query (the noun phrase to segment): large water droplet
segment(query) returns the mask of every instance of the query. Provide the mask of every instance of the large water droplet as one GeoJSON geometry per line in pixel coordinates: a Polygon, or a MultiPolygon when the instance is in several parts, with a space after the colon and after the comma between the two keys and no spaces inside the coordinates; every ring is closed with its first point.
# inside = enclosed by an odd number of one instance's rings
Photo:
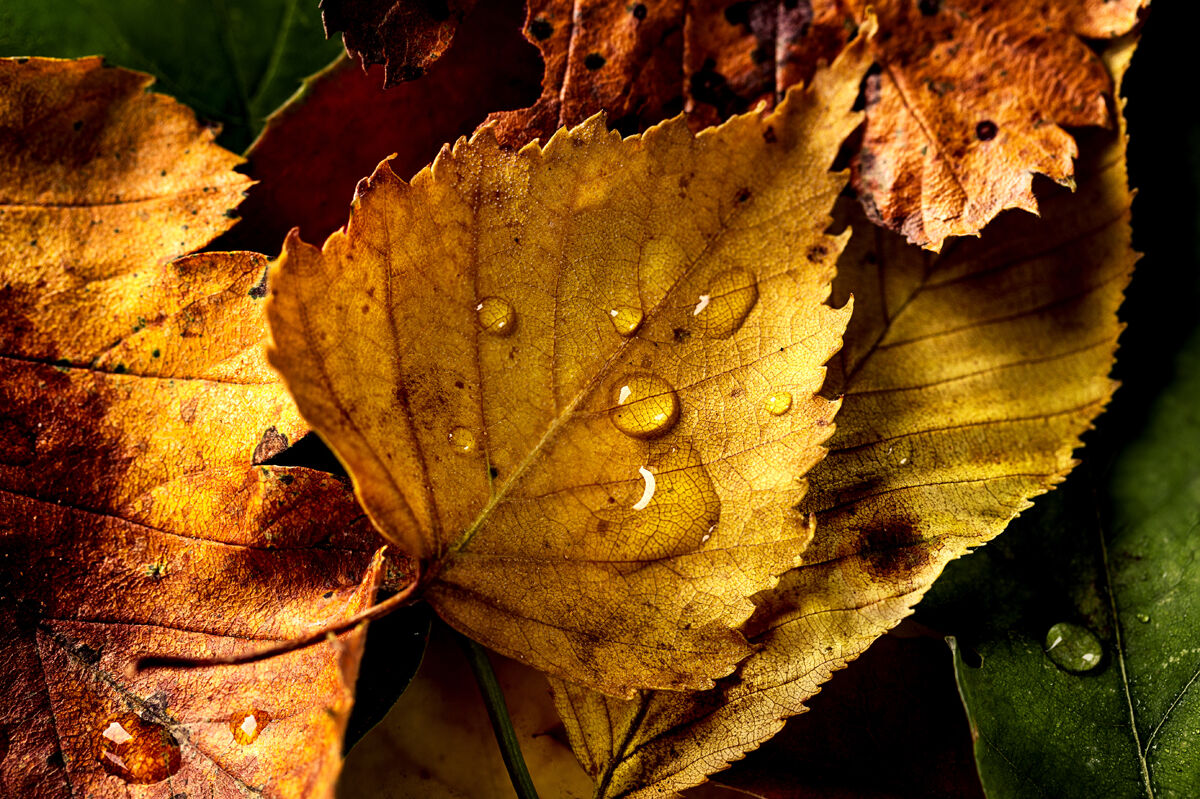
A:
{"type": "Polygon", "coordinates": [[[255,742],[263,730],[272,720],[270,714],[264,710],[256,708],[249,711],[234,712],[230,717],[229,726],[234,739],[238,743],[242,745],[248,745],[255,742]]]}
{"type": "Polygon", "coordinates": [[[780,416],[785,414],[792,408],[793,398],[790,392],[782,391],[773,393],[766,398],[765,405],[769,413],[776,416],[780,416]]]}
{"type": "Polygon", "coordinates": [[[1137,613],[1136,617],[1140,623],[1148,623],[1152,620],[1149,615],[1142,613],[1137,613]]]}
{"type": "Polygon", "coordinates": [[[590,557],[613,557],[613,547],[642,559],[665,558],[697,550],[711,538],[720,519],[721,503],[714,484],[697,451],[688,443],[682,442],[676,447],[664,443],[650,445],[652,454],[647,464],[638,468],[637,476],[641,494],[630,492],[628,502],[596,510],[606,535],[592,539],[597,549],[584,555],[590,557]]]}
{"type": "Polygon", "coordinates": [[[474,432],[465,427],[455,427],[450,432],[448,438],[454,450],[465,455],[474,452],[477,446],[477,440],[474,432]]]}
{"type": "Polygon", "coordinates": [[[664,380],[656,375],[643,373],[629,376],[616,384],[614,391],[614,406],[611,412],[612,423],[622,432],[633,437],[647,439],[661,435],[673,426],[679,415],[679,402],[675,390],[664,380]]]}
{"type": "Polygon", "coordinates": [[[506,336],[511,334],[515,328],[516,322],[516,313],[511,303],[501,297],[487,297],[480,301],[476,307],[477,317],[480,325],[485,332],[501,336],[506,336]]]}
{"type": "Polygon", "coordinates": [[[742,325],[758,298],[758,290],[755,277],[748,271],[738,268],[721,271],[714,278],[707,292],[701,295],[692,313],[701,331],[711,338],[726,338],[734,334],[742,325]]]}
{"type": "Polygon", "coordinates": [[[144,721],[135,714],[124,714],[107,719],[99,728],[96,743],[96,756],[105,771],[132,784],[149,784],[159,782],[175,774],[181,766],[180,746],[172,734],[164,727],[158,724],[144,721]]]}
{"type": "Polygon", "coordinates": [[[1072,673],[1081,673],[1089,671],[1097,667],[1103,658],[1103,647],[1098,638],[1089,630],[1081,626],[1065,622],[1053,625],[1046,634],[1045,649],[1047,654],[1053,662],[1061,668],[1072,673]]]}
{"type": "Polygon", "coordinates": [[[608,311],[611,322],[616,332],[622,336],[629,336],[634,334],[640,326],[643,320],[643,311],[639,307],[620,305],[608,311]]]}

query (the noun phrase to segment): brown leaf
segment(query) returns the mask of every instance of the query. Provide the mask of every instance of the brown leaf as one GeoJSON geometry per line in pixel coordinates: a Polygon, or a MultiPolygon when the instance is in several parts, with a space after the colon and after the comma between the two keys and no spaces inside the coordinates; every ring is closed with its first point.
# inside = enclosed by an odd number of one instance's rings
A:
{"type": "MultiPolygon", "coordinates": [[[[840,261],[833,299],[857,298],[841,355],[831,363],[828,392],[845,396],[829,455],[809,475],[811,491],[799,507],[817,514],[817,533],[802,566],[783,576],[778,587],[757,597],[758,611],[742,629],[759,650],[714,691],[691,695],[648,691],[633,701],[614,700],[555,679],[556,698],[577,755],[599,784],[598,797],[654,797],[698,784],[774,735],[830,676],[908,614],[947,562],[995,536],[1038,494],[1046,492],[1072,468],[1080,437],[1107,402],[1115,385],[1108,377],[1120,327],[1116,313],[1137,256],[1131,249],[1123,135],[1095,135],[1080,164],[1078,192],[1048,187],[1040,218],[1005,214],[978,240],[960,240],[937,257],[865,222],[855,203],[844,206],[855,232],[840,261]]],[[[1132,45],[1120,42],[1113,60],[1122,65],[1132,45]]]]}
{"type": "Polygon", "coordinates": [[[937,250],[947,237],[975,234],[1003,208],[1037,209],[1029,184],[1035,172],[1069,184],[1076,147],[1062,126],[1109,125],[1110,80],[1098,58],[1079,37],[1114,37],[1130,30],[1146,0],[1064,0],[1051,4],[966,0],[943,4],[936,0],[835,1],[695,0],[628,4],[611,0],[531,0],[526,35],[541,48],[546,62],[543,97],[529,109],[495,114],[500,141],[515,147],[605,110],[614,128],[632,134],[685,109],[695,129],[753,108],[760,101],[774,106],[788,86],[810,79],[816,67],[831,60],[854,34],[870,5],[878,15],[880,32],[871,45],[879,68],[865,86],[867,120],[854,183],[872,221],[903,233],[910,241],[937,250]]]}
{"type": "Polygon", "coordinates": [[[364,73],[346,58],[307,81],[300,95],[269,119],[266,128],[247,153],[250,177],[258,181],[238,210],[243,220],[219,242],[222,249],[247,249],[274,253],[289,230],[296,226],[308,240],[322,240],[343,224],[357,183],[391,153],[394,171],[403,176],[411,176],[434,159],[444,143],[472,132],[492,110],[522,106],[536,98],[542,71],[538,53],[519,34],[523,0],[498,0],[482,4],[466,18],[448,52],[419,79],[385,90],[381,88],[378,67],[364,73]]]}
{"type": "Polygon", "coordinates": [[[864,67],[859,50],[771,115],[749,114],[697,138],[678,120],[626,141],[606,132],[599,118],[515,154],[501,149],[488,129],[446,151],[407,185],[385,164],[360,188],[349,224],[318,249],[291,236],[271,274],[272,363],[283,373],[302,410],[347,466],[362,502],[385,535],[423,563],[425,596],[448,622],[501,653],[626,697],[639,687],[704,688],[748,653],[736,628],[754,608],[749,598],[797,562],[811,532],[793,508],[804,494],[802,476],[820,456],[837,403],[814,398],[849,310],[822,306],[841,240],[823,233],[845,176],[827,171],[841,142],[858,121],[850,109],[864,67]]]}
{"type": "Polygon", "coordinates": [[[298,635],[371,604],[383,561],[370,559],[377,541],[343,485],[333,477],[304,469],[251,465],[306,430],[290,400],[261,356],[266,327],[260,311],[266,259],[246,252],[173,259],[220,233],[248,180],[231,170],[239,159],[217,146],[188,110],[165,96],[146,93],[148,76],[102,66],[99,59],[68,60],[0,60],[0,284],[0,587],[5,679],[0,682],[7,753],[0,763],[0,782],[23,798],[128,796],[127,784],[152,784],[145,796],[239,797],[254,789],[279,798],[328,796],[339,766],[340,744],[364,636],[358,631],[329,644],[250,666],[134,672],[131,665],[142,655],[197,657],[234,654],[298,635]]]}
{"type": "Polygon", "coordinates": [[[343,40],[348,55],[360,59],[363,65],[385,65],[384,86],[389,87],[421,77],[427,68],[443,54],[451,44],[458,26],[474,6],[476,0],[320,0],[327,37],[337,31],[344,31],[343,40]]]}

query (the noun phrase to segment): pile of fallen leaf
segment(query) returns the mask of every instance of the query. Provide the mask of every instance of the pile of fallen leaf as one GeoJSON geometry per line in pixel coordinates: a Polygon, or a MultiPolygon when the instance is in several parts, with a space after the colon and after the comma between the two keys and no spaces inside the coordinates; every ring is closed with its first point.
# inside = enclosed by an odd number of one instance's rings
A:
{"type": "MultiPolygon", "coordinates": [[[[796,2],[529,0],[520,41],[512,3],[324,0],[325,24],[372,73],[344,60],[313,78],[273,116],[242,163],[179,101],[147,90],[152,78],[91,59],[0,59],[0,746],[0,787],[17,797],[325,797],[333,794],[368,625],[349,621],[395,591],[427,604],[452,628],[493,650],[519,739],[542,796],[663,797],[698,785],[777,734],[830,677],[910,613],[948,562],[989,540],[1072,469],[1079,439],[1110,399],[1120,300],[1133,270],[1120,84],[1146,0],[796,2]],[[318,643],[261,659],[255,652],[327,629],[318,643]],[[520,89],[531,68],[542,72],[540,97],[520,89]],[[316,434],[345,470],[320,462],[316,434]]],[[[438,631],[387,737],[356,748],[342,785],[346,796],[501,796],[512,788],[490,749],[491,728],[464,709],[472,678],[438,631]]]]}

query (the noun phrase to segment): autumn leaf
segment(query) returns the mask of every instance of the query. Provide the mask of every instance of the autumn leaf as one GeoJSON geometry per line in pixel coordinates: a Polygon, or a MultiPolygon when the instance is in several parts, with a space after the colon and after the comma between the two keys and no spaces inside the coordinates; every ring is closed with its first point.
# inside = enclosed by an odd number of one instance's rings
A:
{"type": "Polygon", "coordinates": [[[451,44],[457,27],[475,4],[475,0],[320,0],[327,36],[342,30],[346,52],[366,65],[385,65],[384,86],[388,87],[420,77],[428,66],[438,59],[451,44]]]}
{"type": "Polygon", "coordinates": [[[1069,185],[1077,146],[1061,126],[1108,125],[1111,83],[1099,59],[1080,38],[1110,38],[1130,31],[1147,0],[1066,0],[1056,3],[911,1],[770,3],[757,0],[634,3],[605,0],[530,0],[526,36],[541,48],[546,64],[543,96],[529,109],[495,114],[498,139],[515,147],[605,110],[615,128],[630,134],[685,109],[696,130],[763,103],[775,104],[789,85],[809,79],[818,66],[833,59],[863,21],[869,4],[878,15],[880,32],[872,44],[877,67],[865,86],[866,122],[853,182],[872,221],[903,233],[910,241],[937,251],[947,237],[975,234],[1006,207],[1037,211],[1030,185],[1035,172],[1069,185]]]}
{"type": "Polygon", "coordinates": [[[748,598],[794,566],[812,531],[794,508],[805,492],[802,476],[820,457],[837,403],[814,397],[850,309],[823,306],[841,239],[822,234],[844,177],[826,171],[857,118],[850,110],[863,65],[860,48],[773,115],[751,114],[697,138],[679,120],[627,141],[607,132],[599,118],[515,154],[501,149],[490,129],[458,144],[406,185],[386,163],[359,190],[349,225],[318,249],[291,236],[271,274],[272,363],[281,371],[301,410],[348,467],[361,501],[384,535],[422,563],[423,595],[454,627],[503,654],[617,695],[648,687],[705,688],[749,653],[737,628],[754,608],[748,598]]]}
{"type": "Polygon", "coordinates": [[[248,180],[232,170],[239,159],[213,144],[213,134],[174,100],[147,92],[148,76],[103,66],[95,58],[76,61],[0,60],[0,306],[0,615],[3,619],[5,756],[0,763],[0,782],[24,798],[128,796],[128,785],[160,784],[171,795],[232,798],[252,789],[274,797],[327,796],[339,768],[340,744],[363,640],[362,632],[260,664],[190,670],[132,668],[140,657],[232,655],[301,635],[370,605],[383,567],[369,525],[337,478],[305,469],[260,465],[307,428],[262,355],[265,258],[247,252],[178,257],[223,231],[248,180]]]}
{"type": "Polygon", "coordinates": [[[343,224],[357,182],[391,153],[394,172],[408,177],[434,160],[443,143],[471,133],[494,109],[520,107],[536,98],[542,67],[536,52],[519,34],[523,0],[498,0],[482,4],[465,19],[450,50],[419,79],[384,90],[378,67],[365,73],[347,58],[307,80],[302,92],[270,118],[262,134],[247,153],[249,175],[257,182],[238,211],[243,220],[218,243],[223,248],[275,252],[290,229],[296,226],[307,240],[322,240],[343,224]],[[505,65],[503,71],[495,68],[496,61],[505,65]]]}
{"type": "Polygon", "coordinates": [[[1129,193],[1125,173],[1123,136],[1109,135],[1081,159],[1079,190],[1049,192],[1042,204],[1042,218],[1009,214],[994,223],[979,241],[957,242],[938,257],[853,218],[854,235],[840,261],[833,302],[855,294],[856,309],[825,390],[845,397],[829,455],[809,475],[811,490],[799,507],[817,516],[817,533],[801,567],[783,576],[778,587],[757,597],[758,609],[743,629],[758,651],[714,691],[687,696],[653,691],[623,702],[556,680],[556,699],[576,753],[598,783],[598,797],[650,797],[693,786],[773,735],[835,671],[908,614],[947,562],[995,536],[1036,496],[1058,483],[1073,465],[1072,452],[1114,390],[1108,376],[1120,327],[1115,314],[1136,257],[1129,245],[1129,193]]]}
{"type": "MultiPolygon", "coordinates": [[[[340,796],[403,799],[420,796],[432,799],[475,799],[511,795],[513,788],[471,671],[450,629],[436,623],[422,665],[412,684],[384,720],[349,753],[339,788],[340,796]]],[[[544,675],[505,657],[492,656],[491,660],[506,701],[521,749],[540,795],[560,799],[586,799],[591,796],[592,784],[570,751],[544,675]]]]}

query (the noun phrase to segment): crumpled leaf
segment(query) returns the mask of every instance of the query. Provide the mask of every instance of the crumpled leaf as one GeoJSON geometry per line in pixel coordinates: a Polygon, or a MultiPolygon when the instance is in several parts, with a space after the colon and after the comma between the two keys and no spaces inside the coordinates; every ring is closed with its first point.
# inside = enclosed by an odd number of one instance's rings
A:
{"type": "Polygon", "coordinates": [[[980,239],[955,242],[940,256],[918,250],[893,234],[871,228],[849,202],[844,207],[856,232],[839,261],[833,301],[855,294],[855,312],[825,390],[845,397],[829,454],[809,475],[811,490],[799,507],[817,515],[817,533],[801,567],[783,576],[778,587],[757,597],[758,610],[742,630],[760,649],[714,691],[688,696],[648,691],[632,702],[615,700],[557,680],[556,699],[576,752],[599,785],[599,797],[650,797],[692,786],[774,734],[830,676],[908,614],[947,562],[998,534],[1035,496],[1050,489],[1071,469],[1078,438],[1109,400],[1114,385],[1108,376],[1120,327],[1115,314],[1136,258],[1130,246],[1123,137],[1109,136],[1081,161],[1079,190],[1047,192],[1040,218],[1009,214],[995,222],[980,239]]]}
{"type": "Polygon", "coordinates": [[[519,35],[524,6],[522,0],[497,0],[483,4],[467,17],[450,50],[419,79],[383,90],[378,67],[365,73],[347,58],[307,80],[301,93],[269,119],[263,133],[247,153],[249,176],[258,181],[238,211],[243,220],[220,241],[220,248],[275,252],[288,231],[296,226],[307,240],[322,240],[343,224],[357,183],[391,153],[394,172],[411,176],[434,159],[443,144],[470,133],[495,109],[521,107],[537,97],[542,65],[535,49],[519,35]]]}
{"type": "Polygon", "coordinates": [[[96,3],[89,0],[6,0],[0,15],[0,56],[106,57],[106,63],[152,73],[160,79],[157,90],[174,96],[206,118],[225,127],[218,140],[237,152],[246,148],[262,128],[267,116],[297,90],[303,79],[338,58],[339,44],[325,40],[315,3],[292,0],[241,0],[237,2],[132,0],[96,3]]]}
{"type": "Polygon", "coordinates": [[[234,207],[248,180],[232,171],[239,159],[218,147],[186,108],[166,96],[145,93],[150,77],[79,60],[0,60],[0,478],[0,592],[5,756],[0,762],[0,783],[23,798],[124,796],[144,783],[155,796],[241,797],[250,789],[275,797],[327,796],[339,768],[340,744],[363,640],[362,632],[265,662],[232,668],[132,670],[138,657],[232,655],[293,637],[369,606],[382,571],[375,535],[338,479],[305,469],[258,465],[306,428],[262,355],[265,258],[246,252],[174,259],[233,224],[223,212],[234,207]]]}
{"type": "Polygon", "coordinates": [[[384,86],[388,87],[418,78],[449,48],[458,26],[475,5],[475,0],[320,0],[327,35],[341,31],[348,56],[360,59],[363,65],[385,65],[384,86]]]}
{"type": "MultiPolygon", "coordinates": [[[[450,629],[435,623],[424,660],[410,688],[391,709],[383,721],[350,751],[338,789],[339,796],[384,799],[488,799],[513,795],[513,788],[472,672],[450,629]]],[[[491,656],[492,665],[502,689],[522,754],[540,796],[562,799],[589,799],[592,789],[591,782],[570,751],[544,675],[508,658],[491,656]]]]}
{"type": "Polygon", "coordinates": [[[608,0],[531,0],[525,35],[542,49],[546,64],[543,96],[529,109],[495,114],[500,141],[515,147],[605,110],[616,129],[630,134],[685,109],[695,129],[764,103],[775,104],[789,85],[809,79],[820,64],[831,61],[859,27],[870,5],[878,16],[880,33],[871,44],[879,68],[864,87],[867,119],[853,182],[873,222],[902,232],[910,241],[937,250],[947,237],[975,234],[1005,207],[1037,211],[1030,185],[1033,172],[1069,184],[1076,146],[1061,126],[1109,125],[1110,81],[1100,60],[1079,37],[1111,38],[1129,31],[1147,0],[1064,0],[1049,4],[979,0],[940,3],[936,0],[769,2],[762,0],[696,0],[630,4],[608,0]]]}
{"type": "Polygon", "coordinates": [[[819,459],[837,403],[814,397],[850,309],[822,306],[841,239],[822,234],[844,178],[827,171],[842,140],[858,122],[850,109],[864,65],[847,59],[811,92],[799,93],[775,115],[747,115],[696,139],[680,119],[623,142],[598,119],[515,154],[502,150],[489,129],[445,152],[409,186],[385,164],[360,187],[349,225],[318,249],[290,236],[271,274],[272,363],[281,371],[301,410],[346,465],[362,503],[384,534],[423,564],[424,597],[455,627],[499,652],[606,692],[629,696],[638,687],[704,688],[749,653],[737,628],[754,608],[748,598],[796,564],[812,530],[794,508],[805,492],[802,475],[819,459]]]}

